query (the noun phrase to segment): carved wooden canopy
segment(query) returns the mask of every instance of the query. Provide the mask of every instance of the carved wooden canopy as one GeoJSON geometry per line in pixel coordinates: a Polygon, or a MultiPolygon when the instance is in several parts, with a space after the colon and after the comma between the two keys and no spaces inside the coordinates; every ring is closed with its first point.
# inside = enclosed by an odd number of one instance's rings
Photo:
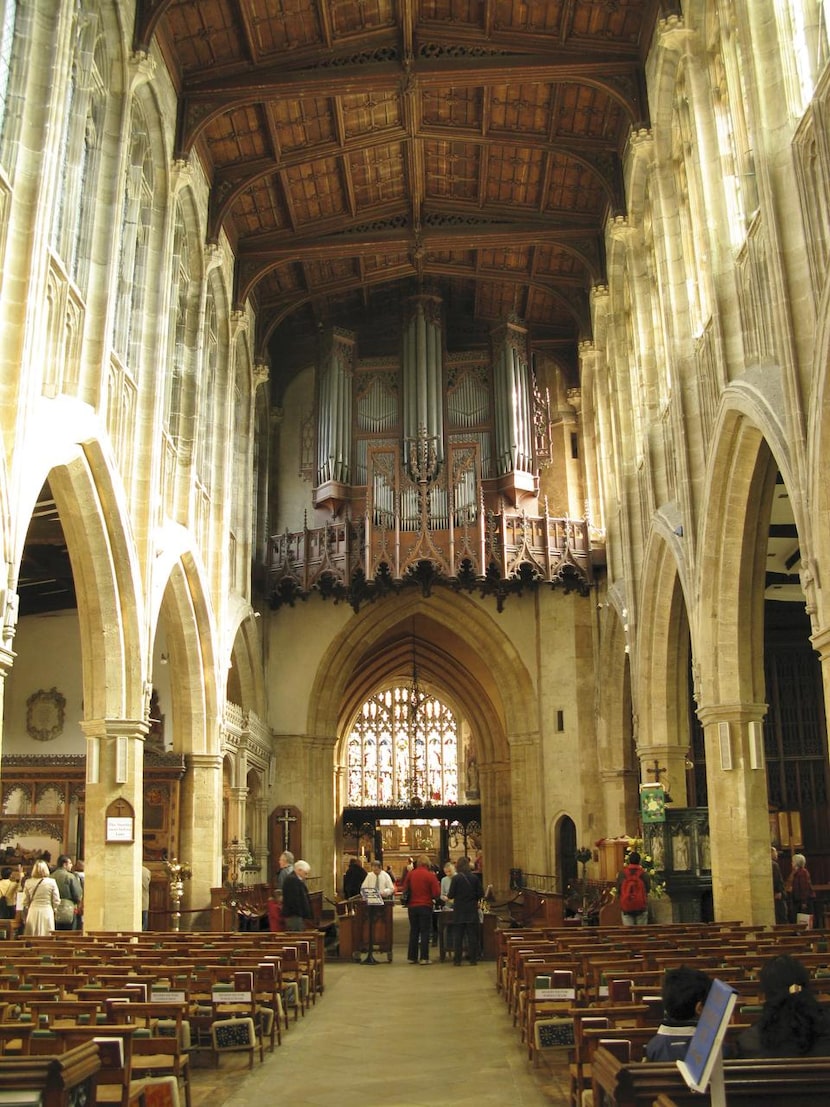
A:
{"type": "Polygon", "coordinates": [[[157,35],[180,83],[177,156],[200,152],[211,181],[208,238],[225,231],[238,253],[235,296],[239,305],[252,295],[259,309],[259,351],[279,350],[272,362],[276,401],[293,371],[313,360],[318,330],[330,325],[370,324],[369,356],[399,340],[399,303],[416,289],[436,288],[447,308],[447,346],[468,349],[511,311],[527,321],[534,349],[548,351],[575,375],[577,342],[591,333],[587,299],[591,286],[604,280],[602,225],[608,213],[625,213],[620,157],[631,129],[649,126],[643,64],[658,17],[679,10],[674,0],[447,0],[139,0],[134,38],[140,51],[157,35]]]}

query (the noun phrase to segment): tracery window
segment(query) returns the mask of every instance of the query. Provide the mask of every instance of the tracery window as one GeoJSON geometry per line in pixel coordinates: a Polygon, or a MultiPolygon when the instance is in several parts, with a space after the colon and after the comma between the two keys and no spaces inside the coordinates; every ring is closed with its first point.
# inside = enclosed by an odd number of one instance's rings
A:
{"type": "Polygon", "coordinates": [[[164,414],[164,427],[173,444],[177,446],[179,435],[184,381],[186,372],[187,356],[188,311],[191,293],[191,271],[187,233],[182,213],[179,207],[176,214],[174,237],[172,278],[173,290],[171,309],[172,317],[169,329],[171,344],[169,355],[169,369],[166,380],[164,414]]]}
{"type": "Polygon", "coordinates": [[[62,260],[67,274],[84,291],[89,268],[93,220],[97,206],[94,202],[104,126],[106,91],[104,76],[108,71],[104,37],[96,37],[98,20],[90,13],[88,20],[80,21],[69,83],[58,158],[62,176],[53,215],[51,242],[53,250],[62,260]]]}
{"type": "Polygon", "coordinates": [[[667,355],[667,345],[664,331],[663,288],[654,232],[654,220],[653,199],[651,188],[647,185],[643,208],[643,245],[648,287],[652,293],[646,298],[650,314],[651,333],[649,337],[655,363],[657,399],[661,409],[667,403],[672,391],[671,369],[667,355]]]}
{"type": "Polygon", "coordinates": [[[458,723],[454,714],[440,699],[413,686],[397,685],[378,693],[366,701],[359,711],[347,741],[348,806],[409,805],[416,799],[422,802],[458,803],[458,723]]]}
{"type": "Polygon", "coordinates": [[[702,333],[711,313],[708,291],[708,268],[706,242],[704,236],[707,221],[693,152],[700,148],[696,137],[685,74],[678,84],[675,98],[671,156],[682,252],[691,334],[698,338],[702,333]]]}
{"type": "Polygon", "coordinates": [[[828,59],[828,21],[830,14],[828,0],[775,0],[775,14],[778,27],[781,59],[790,114],[799,119],[811,101],[820,74],[828,59]]]}
{"type": "Polygon", "coordinates": [[[0,17],[0,138],[4,137],[6,121],[8,116],[13,58],[13,45],[15,41],[15,27],[18,13],[16,0],[0,0],[0,9],[2,13],[0,17]]]}
{"type": "Polygon", "coordinates": [[[758,206],[758,197],[752,141],[747,113],[749,98],[745,66],[736,27],[736,20],[731,0],[724,0],[713,19],[709,34],[710,77],[714,100],[714,113],[722,179],[732,245],[737,248],[744,242],[748,223],[758,206]]]}
{"type": "Polygon", "coordinates": [[[153,194],[153,168],[146,126],[139,110],[136,105],[132,129],[130,158],[125,175],[116,310],[113,323],[113,345],[136,375],[139,367],[142,310],[147,283],[147,263],[153,194]]]}
{"type": "Polygon", "coordinates": [[[200,413],[198,423],[198,448],[196,464],[196,470],[203,487],[209,490],[212,485],[212,464],[217,406],[217,377],[219,349],[218,317],[214,289],[208,286],[203,336],[200,413]]]}

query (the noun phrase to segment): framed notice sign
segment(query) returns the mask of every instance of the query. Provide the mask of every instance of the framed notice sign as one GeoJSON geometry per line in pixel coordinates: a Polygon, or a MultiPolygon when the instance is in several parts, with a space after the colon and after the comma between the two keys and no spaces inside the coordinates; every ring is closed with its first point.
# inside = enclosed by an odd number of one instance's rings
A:
{"type": "Polygon", "coordinates": [[[105,843],[133,843],[135,838],[135,819],[133,807],[125,799],[120,798],[109,805],[105,814],[105,843]]]}

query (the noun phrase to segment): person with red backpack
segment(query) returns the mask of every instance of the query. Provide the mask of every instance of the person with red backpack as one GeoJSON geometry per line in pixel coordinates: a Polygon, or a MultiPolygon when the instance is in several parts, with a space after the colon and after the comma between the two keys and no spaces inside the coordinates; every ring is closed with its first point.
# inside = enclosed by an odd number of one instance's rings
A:
{"type": "Polygon", "coordinates": [[[641,857],[637,851],[631,851],[627,856],[623,869],[618,874],[616,884],[618,899],[621,907],[623,925],[629,926],[648,925],[648,895],[650,888],[650,876],[641,865],[641,857]]]}

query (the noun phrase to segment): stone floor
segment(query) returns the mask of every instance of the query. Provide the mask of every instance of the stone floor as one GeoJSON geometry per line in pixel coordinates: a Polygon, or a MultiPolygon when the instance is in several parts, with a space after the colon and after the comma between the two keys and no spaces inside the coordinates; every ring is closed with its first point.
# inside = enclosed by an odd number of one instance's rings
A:
{"type": "Polygon", "coordinates": [[[296,1107],[484,1107],[491,1104],[531,1107],[568,1104],[567,1081],[543,1065],[532,1070],[495,985],[494,963],[464,964],[458,972],[449,960],[439,963],[436,949],[431,965],[409,965],[404,944],[408,927],[404,910],[395,908],[395,954],[391,963],[382,954],[376,966],[334,961],[327,962],[325,994],[310,1011],[284,1034],[282,1045],[249,1072],[245,1054],[223,1054],[217,1070],[201,1059],[193,1070],[193,1107],[245,1107],[277,1101],[296,1107]]]}

